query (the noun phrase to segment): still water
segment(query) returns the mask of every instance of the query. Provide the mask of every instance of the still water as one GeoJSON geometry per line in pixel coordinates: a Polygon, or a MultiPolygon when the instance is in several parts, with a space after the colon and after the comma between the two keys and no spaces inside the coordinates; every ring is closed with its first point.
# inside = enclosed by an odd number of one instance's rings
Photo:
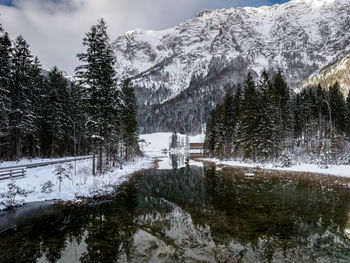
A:
{"type": "Polygon", "coordinates": [[[312,177],[299,174],[257,173],[253,176],[247,176],[245,171],[238,169],[224,169],[219,171],[216,167],[208,165],[201,167],[179,165],[179,157],[172,156],[173,167],[165,167],[161,164],[159,169],[146,171],[122,184],[111,200],[80,207],[64,207],[46,203],[26,206],[14,212],[0,216],[0,262],[207,262],[350,262],[350,189],[348,180],[318,176],[312,177]]]}

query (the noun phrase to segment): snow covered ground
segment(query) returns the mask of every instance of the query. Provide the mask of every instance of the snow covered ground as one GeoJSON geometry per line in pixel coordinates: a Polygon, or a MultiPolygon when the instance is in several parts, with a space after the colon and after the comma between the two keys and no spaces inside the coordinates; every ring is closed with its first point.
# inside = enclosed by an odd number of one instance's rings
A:
{"type": "Polygon", "coordinates": [[[289,171],[303,172],[307,172],[332,175],[344,177],[350,177],[350,166],[348,165],[328,166],[330,167],[326,169],[322,168],[315,164],[298,164],[288,168],[278,167],[271,163],[265,164],[253,163],[249,163],[238,161],[222,161],[218,159],[212,158],[203,158],[199,160],[201,160],[215,163],[219,165],[238,167],[243,167],[258,168],[274,170],[289,171]]]}
{"type": "MultiPolygon", "coordinates": [[[[116,187],[128,178],[128,175],[145,168],[150,168],[154,166],[153,158],[146,157],[140,159],[133,163],[128,163],[124,165],[122,170],[118,168],[109,171],[104,174],[95,176],[91,176],[91,160],[87,160],[77,161],[77,170],[75,175],[74,162],[70,164],[74,167],[69,168],[67,164],[60,164],[65,169],[64,173],[68,176],[62,174],[61,184],[56,172],[59,165],[52,165],[43,167],[28,169],[25,177],[16,179],[0,181],[0,210],[4,209],[6,205],[20,205],[29,202],[50,200],[77,201],[82,197],[90,197],[112,193],[116,187]],[[26,196],[20,194],[21,190],[25,190],[26,196]]],[[[4,163],[3,166],[11,166],[7,163],[4,163]]],[[[25,160],[20,162],[25,164],[25,160]]]]}
{"type": "Polygon", "coordinates": [[[188,136],[181,134],[177,134],[179,149],[175,152],[179,154],[173,160],[169,155],[169,146],[171,141],[172,133],[166,132],[158,132],[160,133],[146,134],[140,135],[140,139],[144,141],[141,144],[141,148],[145,154],[156,158],[160,161],[158,164],[158,169],[165,170],[167,169],[180,168],[184,167],[189,164],[192,165],[203,167],[203,163],[190,161],[189,162],[185,148],[186,136],[189,143],[199,143],[204,141],[204,134],[200,134],[193,136],[188,136]]]}
{"type": "MultiPolygon", "coordinates": [[[[39,158],[27,159],[25,158],[18,161],[8,161],[4,162],[0,161],[0,168],[11,167],[9,166],[25,165],[37,163],[47,162],[64,160],[67,159],[74,159],[74,156],[69,157],[68,155],[67,157],[63,158],[39,158]]],[[[80,156],[76,158],[80,158],[87,157],[89,156],[80,156]]]]}
{"type": "MultiPolygon", "coordinates": [[[[141,149],[148,154],[154,156],[159,156],[159,154],[165,154],[163,153],[169,151],[169,146],[171,141],[172,133],[166,132],[160,132],[158,133],[146,134],[140,135],[140,140],[144,140],[141,144],[141,149]]],[[[177,134],[178,139],[179,151],[182,152],[181,149],[185,146],[186,140],[186,136],[188,139],[188,143],[200,143],[204,141],[204,134],[200,134],[193,136],[188,136],[181,134],[177,134]]]]}
{"type": "MultiPolygon", "coordinates": [[[[9,180],[0,180],[0,211],[11,205],[20,205],[24,203],[51,200],[74,201],[78,201],[83,197],[87,198],[111,193],[119,185],[127,179],[129,175],[137,171],[153,167],[155,158],[160,159],[159,165],[159,169],[173,169],[173,163],[168,154],[163,151],[168,151],[170,140],[172,133],[157,133],[153,134],[141,135],[142,142],[141,147],[146,156],[133,163],[124,164],[122,171],[118,168],[94,177],[91,173],[91,160],[85,160],[77,161],[76,173],[74,166],[74,162],[28,169],[25,177],[9,180]],[[61,177],[57,173],[58,169],[61,169],[61,177]]],[[[0,163],[0,167],[6,167],[51,161],[62,160],[62,159],[23,159],[17,162],[6,162],[0,163]]],[[[199,142],[203,140],[204,135],[188,137],[190,142],[199,142]]],[[[185,166],[185,159],[179,159],[177,163],[177,168],[185,166]]],[[[178,134],[178,139],[179,143],[185,142],[186,136],[178,134]]],[[[67,156],[65,159],[71,158],[67,156]]]]}

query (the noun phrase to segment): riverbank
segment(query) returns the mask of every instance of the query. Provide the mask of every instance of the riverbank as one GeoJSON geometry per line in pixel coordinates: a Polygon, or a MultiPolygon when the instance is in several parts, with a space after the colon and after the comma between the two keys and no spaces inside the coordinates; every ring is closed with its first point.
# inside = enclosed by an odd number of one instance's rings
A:
{"type": "Polygon", "coordinates": [[[77,161],[75,170],[74,162],[60,165],[52,165],[43,167],[28,169],[25,177],[9,180],[4,180],[0,181],[0,211],[10,207],[23,205],[24,203],[53,200],[80,202],[82,200],[88,198],[92,198],[103,195],[107,195],[111,193],[122,183],[127,180],[130,175],[141,170],[153,168],[155,164],[154,158],[148,157],[143,157],[133,162],[127,163],[123,165],[123,169],[117,168],[112,168],[104,173],[96,176],[92,176],[91,171],[91,160],[87,160],[77,161]]]}
{"type": "Polygon", "coordinates": [[[225,160],[225,161],[214,158],[197,158],[194,160],[201,162],[213,163],[217,165],[217,166],[221,168],[226,167],[238,167],[247,168],[262,169],[280,171],[299,172],[303,172],[319,174],[331,175],[341,177],[345,177],[350,178],[350,165],[338,165],[330,166],[326,169],[322,168],[315,164],[302,164],[304,163],[294,165],[290,167],[279,167],[272,163],[249,163],[240,161],[230,160],[225,160]]]}

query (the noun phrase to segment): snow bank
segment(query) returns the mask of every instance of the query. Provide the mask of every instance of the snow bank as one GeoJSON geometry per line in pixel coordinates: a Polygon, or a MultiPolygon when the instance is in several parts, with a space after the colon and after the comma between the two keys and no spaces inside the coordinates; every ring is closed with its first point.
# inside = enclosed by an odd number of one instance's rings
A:
{"type": "MultiPolygon", "coordinates": [[[[74,159],[74,156],[69,157],[68,155],[67,157],[63,158],[38,158],[28,159],[24,158],[18,161],[8,161],[4,162],[0,161],[0,167],[7,167],[19,165],[25,165],[37,163],[47,162],[58,161],[68,159],[74,159]]],[[[87,157],[89,156],[80,156],[76,158],[80,158],[87,157]]]]}
{"type": "Polygon", "coordinates": [[[348,165],[329,166],[328,169],[321,168],[314,164],[298,164],[288,168],[278,167],[271,163],[266,164],[254,163],[248,163],[240,161],[232,161],[234,160],[226,161],[221,161],[217,159],[213,158],[204,158],[199,160],[213,162],[219,165],[224,165],[236,167],[240,167],[259,168],[274,170],[288,171],[303,172],[307,172],[332,175],[343,177],[350,177],[350,166],[348,165]]]}
{"type": "MultiPolygon", "coordinates": [[[[145,168],[151,168],[153,165],[153,158],[141,158],[133,163],[128,163],[124,165],[122,171],[118,168],[112,170],[101,175],[92,176],[91,171],[91,160],[87,160],[77,161],[77,170],[75,175],[74,162],[73,163],[73,169],[67,169],[70,178],[63,176],[60,187],[60,182],[56,174],[57,165],[53,165],[37,168],[27,169],[27,175],[23,178],[8,180],[4,180],[0,181],[0,210],[4,209],[6,204],[12,203],[15,205],[20,205],[24,203],[37,201],[58,200],[69,201],[67,200],[77,201],[83,197],[92,197],[98,195],[108,194],[113,192],[115,188],[127,179],[128,175],[145,168]],[[13,194],[16,190],[9,191],[9,184],[12,184],[28,193],[26,196],[18,194],[13,194]]],[[[67,167],[67,164],[61,164],[62,167],[67,167]]],[[[11,166],[6,163],[5,166],[11,166]]]]}

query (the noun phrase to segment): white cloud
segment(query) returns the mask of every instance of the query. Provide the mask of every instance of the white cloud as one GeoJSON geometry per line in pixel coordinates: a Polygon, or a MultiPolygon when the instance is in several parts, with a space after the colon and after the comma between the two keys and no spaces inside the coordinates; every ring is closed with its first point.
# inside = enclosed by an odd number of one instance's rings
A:
{"type": "Polygon", "coordinates": [[[64,70],[69,74],[73,74],[74,70],[78,63],[76,54],[82,51],[82,39],[91,25],[96,23],[97,19],[102,17],[106,20],[111,40],[127,31],[135,28],[152,29],[163,29],[174,26],[184,20],[192,17],[203,8],[218,8],[247,5],[259,5],[268,4],[270,0],[155,0],[35,0],[15,0],[12,7],[0,5],[0,21],[13,39],[20,34],[29,42],[33,54],[38,56],[42,63],[44,68],[49,69],[55,65],[64,70]]]}

